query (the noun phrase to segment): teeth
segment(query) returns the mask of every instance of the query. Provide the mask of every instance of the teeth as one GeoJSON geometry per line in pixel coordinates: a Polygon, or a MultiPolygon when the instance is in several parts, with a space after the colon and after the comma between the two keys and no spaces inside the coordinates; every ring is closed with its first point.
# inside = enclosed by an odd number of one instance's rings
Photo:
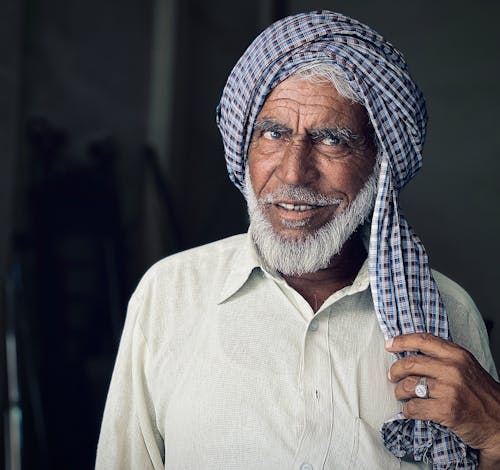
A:
{"type": "Polygon", "coordinates": [[[278,203],[278,207],[279,206],[287,210],[294,211],[305,211],[313,209],[319,206],[317,206],[302,204],[299,205],[286,203],[278,203]]]}

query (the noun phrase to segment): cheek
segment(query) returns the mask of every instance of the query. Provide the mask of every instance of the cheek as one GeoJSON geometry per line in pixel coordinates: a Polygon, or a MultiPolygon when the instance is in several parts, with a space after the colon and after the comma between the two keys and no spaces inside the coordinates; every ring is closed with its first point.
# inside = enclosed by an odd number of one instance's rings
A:
{"type": "Polygon", "coordinates": [[[373,164],[356,164],[352,162],[348,163],[338,162],[324,170],[325,179],[330,188],[342,192],[348,196],[349,200],[353,200],[358,193],[363,187],[368,179],[373,169],[373,164]]]}
{"type": "Polygon", "coordinates": [[[257,196],[263,188],[264,188],[271,177],[277,165],[276,161],[277,161],[276,155],[267,155],[263,153],[257,147],[250,147],[248,155],[248,166],[252,185],[257,196]]]}

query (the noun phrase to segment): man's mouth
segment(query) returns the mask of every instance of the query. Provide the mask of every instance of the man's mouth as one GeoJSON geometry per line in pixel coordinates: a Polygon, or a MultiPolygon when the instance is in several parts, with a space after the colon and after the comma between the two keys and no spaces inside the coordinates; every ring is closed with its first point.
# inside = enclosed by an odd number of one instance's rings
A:
{"type": "Polygon", "coordinates": [[[300,212],[312,210],[323,206],[318,205],[300,204],[292,203],[276,203],[277,206],[289,211],[295,211],[300,212]]]}

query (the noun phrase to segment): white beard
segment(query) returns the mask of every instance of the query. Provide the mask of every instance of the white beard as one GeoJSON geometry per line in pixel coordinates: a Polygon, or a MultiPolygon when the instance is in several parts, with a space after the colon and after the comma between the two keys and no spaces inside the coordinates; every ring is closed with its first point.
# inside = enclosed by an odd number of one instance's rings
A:
{"type": "MultiPolygon", "coordinates": [[[[374,170],[365,184],[351,204],[340,214],[315,231],[301,238],[285,238],[275,232],[271,224],[262,209],[262,205],[269,201],[269,195],[258,200],[253,189],[247,166],[245,180],[245,191],[250,221],[250,226],[249,230],[261,256],[269,268],[273,269],[285,275],[299,275],[315,272],[328,267],[332,258],[340,252],[345,243],[359,226],[365,222],[371,216],[377,190],[378,171],[374,170]]],[[[282,189],[281,193],[286,192],[293,198],[293,191],[298,191],[298,194],[311,194],[310,198],[316,198],[324,201],[326,197],[319,195],[314,195],[306,188],[290,186],[282,189]]]]}

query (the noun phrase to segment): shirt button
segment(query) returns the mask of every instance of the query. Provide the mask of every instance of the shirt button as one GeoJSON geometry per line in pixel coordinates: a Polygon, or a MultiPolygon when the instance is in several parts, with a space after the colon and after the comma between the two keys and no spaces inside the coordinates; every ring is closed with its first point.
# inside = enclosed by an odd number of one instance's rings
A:
{"type": "MultiPolygon", "coordinates": [[[[315,317],[310,323],[309,327],[310,331],[317,331],[319,327],[319,322],[315,317]]],[[[306,470],[308,470],[307,468],[306,470]]]]}
{"type": "Polygon", "coordinates": [[[300,470],[313,470],[313,466],[311,464],[307,463],[303,463],[300,467],[300,470]]]}

